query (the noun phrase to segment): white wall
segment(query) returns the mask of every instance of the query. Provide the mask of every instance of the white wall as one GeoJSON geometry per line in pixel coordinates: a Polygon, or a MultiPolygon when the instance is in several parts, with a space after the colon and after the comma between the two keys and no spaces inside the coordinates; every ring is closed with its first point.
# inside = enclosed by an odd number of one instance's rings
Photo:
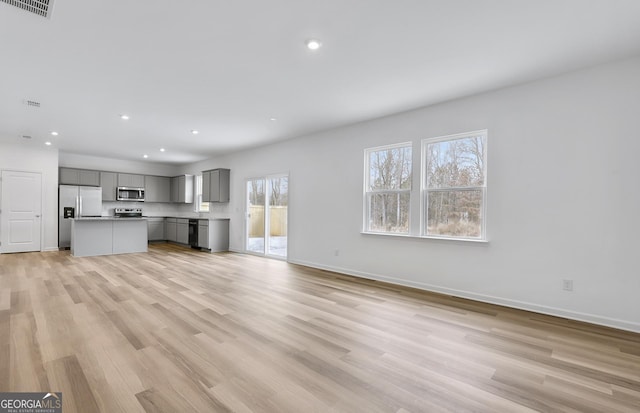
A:
{"type": "Polygon", "coordinates": [[[54,251],[58,249],[58,219],[57,214],[58,200],[58,150],[50,147],[41,147],[32,142],[8,143],[0,143],[0,169],[34,172],[42,173],[43,198],[42,225],[43,229],[42,250],[47,251],[54,251]]]}
{"type": "MultiPolygon", "coordinates": [[[[396,283],[633,330],[640,331],[640,257],[637,250],[640,221],[639,159],[640,57],[498,91],[470,97],[186,166],[182,172],[193,173],[216,167],[231,168],[232,187],[230,204],[216,207],[212,215],[231,217],[231,248],[239,251],[244,249],[244,182],[246,178],[281,172],[290,172],[290,204],[289,261],[396,283]],[[488,132],[488,244],[424,239],[361,235],[364,148],[406,141],[414,141],[414,186],[419,186],[419,153],[420,139],[487,128],[488,132]],[[562,279],[574,279],[574,292],[562,291],[562,279]]],[[[414,224],[418,219],[417,210],[412,216],[414,224]]]]}

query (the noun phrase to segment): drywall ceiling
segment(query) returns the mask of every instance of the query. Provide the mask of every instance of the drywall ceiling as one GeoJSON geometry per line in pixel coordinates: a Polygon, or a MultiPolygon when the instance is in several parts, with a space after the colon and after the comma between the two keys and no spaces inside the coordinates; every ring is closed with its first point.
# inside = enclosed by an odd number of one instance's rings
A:
{"type": "Polygon", "coordinates": [[[0,141],[20,141],[25,134],[35,146],[50,140],[60,151],[124,159],[139,159],[148,153],[148,162],[185,163],[468,95],[528,81],[640,53],[640,0],[394,0],[246,0],[134,1],[56,0],[48,19],[0,2],[0,141]],[[312,38],[320,39],[323,47],[313,52],[304,43],[312,38]],[[119,118],[121,113],[131,116],[127,122],[119,118]],[[26,100],[40,103],[40,107],[25,104],[26,100]]]}

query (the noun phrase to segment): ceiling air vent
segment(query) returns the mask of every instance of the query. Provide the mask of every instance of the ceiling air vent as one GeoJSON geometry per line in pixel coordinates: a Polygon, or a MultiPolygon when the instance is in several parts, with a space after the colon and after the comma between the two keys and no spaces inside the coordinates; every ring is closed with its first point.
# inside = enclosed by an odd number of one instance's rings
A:
{"type": "MultiPolygon", "coordinates": [[[[24,100],[23,102],[26,106],[35,107],[39,108],[41,105],[41,103],[33,100],[24,100]]],[[[0,0],[3,1],[5,0],[0,0]]]]}
{"type": "Polygon", "coordinates": [[[54,0],[0,0],[0,1],[27,11],[46,18],[50,18],[53,6],[54,0]]]}

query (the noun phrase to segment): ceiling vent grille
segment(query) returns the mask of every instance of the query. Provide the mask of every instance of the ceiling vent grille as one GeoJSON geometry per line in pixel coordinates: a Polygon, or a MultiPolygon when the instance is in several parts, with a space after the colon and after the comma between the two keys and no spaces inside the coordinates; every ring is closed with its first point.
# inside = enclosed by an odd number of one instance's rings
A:
{"type": "Polygon", "coordinates": [[[46,18],[50,18],[54,0],[0,0],[0,1],[27,11],[46,18]]]}
{"type": "MultiPolygon", "coordinates": [[[[41,107],[41,103],[37,101],[31,100],[23,100],[23,102],[26,106],[33,107],[37,107],[37,108],[41,107]]],[[[3,1],[5,0],[1,0],[3,1]]]]}

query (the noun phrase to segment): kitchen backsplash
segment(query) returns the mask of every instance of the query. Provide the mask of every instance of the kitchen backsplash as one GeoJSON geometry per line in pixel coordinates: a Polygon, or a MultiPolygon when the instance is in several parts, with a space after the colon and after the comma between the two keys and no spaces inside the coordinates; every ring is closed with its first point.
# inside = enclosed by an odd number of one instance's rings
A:
{"type": "Polygon", "coordinates": [[[229,218],[228,204],[210,204],[210,211],[198,213],[194,211],[194,204],[160,203],[130,202],[120,202],[104,201],[102,204],[102,216],[114,216],[114,208],[142,208],[143,215],[148,216],[178,216],[191,217],[214,218],[229,218]]]}
{"type": "Polygon", "coordinates": [[[102,202],[102,216],[114,216],[114,208],[142,208],[143,215],[150,216],[164,216],[175,215],[180,213],[178,204],[166,203],[155,203],[133,202],[102,202]]]}

